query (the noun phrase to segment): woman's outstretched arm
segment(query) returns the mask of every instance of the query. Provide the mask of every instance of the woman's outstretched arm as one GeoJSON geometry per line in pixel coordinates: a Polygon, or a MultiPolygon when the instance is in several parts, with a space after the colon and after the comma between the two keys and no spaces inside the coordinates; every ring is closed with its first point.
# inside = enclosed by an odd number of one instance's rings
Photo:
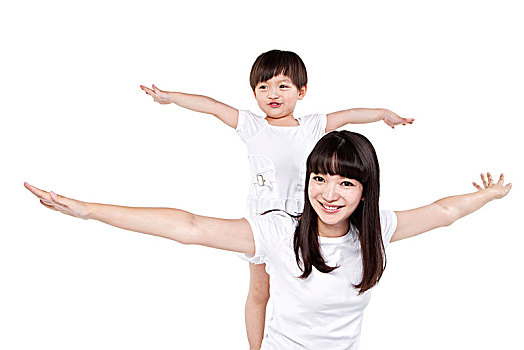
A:
{"type": "Polygon", "coordinates": [[[439,200],[429,205],[410,210],[396,212],[398,221],[396,230],[391,240],[394,241],[412,237],[436,228],[450,225],[458,219],[463,217],[479,209],[487,203],[493,200],[502,198],[508,194],[511,188],[511,184],[504,185],[504,174],[500,175],[499,181],[495,183],[488,171],[486,179],[482,173],[481,176],[483,187],[473,182],[473,184],[478,191],[473,193],[448,197],[439,200]]]}
{"type": "Polygon", "coordinates": [[[58,195],[53,192],[47,192],[25,183],[25,187],[40,199],[41,204],[50,209],[75,217],[86,219],[93,219],[113,226],[132,231],[168,238],[184,244],[196,244],[226,250],[254,254],[255,249],[252,231],[248,222],[244,219],[230,220],[199,216],[182,210],[166,208],[146,208],[128,207],[84,202],[58,195]]]}

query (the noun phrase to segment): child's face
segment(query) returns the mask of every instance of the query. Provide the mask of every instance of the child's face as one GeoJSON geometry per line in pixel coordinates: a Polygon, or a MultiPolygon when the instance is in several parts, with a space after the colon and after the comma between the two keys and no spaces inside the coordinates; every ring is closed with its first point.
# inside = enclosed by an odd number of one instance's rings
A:
{"type": "Polygon", "coordinates": [[[289,116],[292,116],[296,105],[296,102],[304,97],[306,92],[306,87],[304,87],[299,90],[292,82],[290,78],[284,75],[278,75],[266,81],[257,84],[254,91],[257,102],[261,109],[268,117],[278,119],[289,116]]]}

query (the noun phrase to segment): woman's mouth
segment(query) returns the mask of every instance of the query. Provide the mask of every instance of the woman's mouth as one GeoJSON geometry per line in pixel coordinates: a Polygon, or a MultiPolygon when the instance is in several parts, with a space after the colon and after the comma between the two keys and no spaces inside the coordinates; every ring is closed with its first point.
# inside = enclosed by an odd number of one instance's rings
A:
{"type": "Polygon", "coordinates": [[[343,206],[334,206],[326,205],[320,202],[319,202],[324,210],[325,211],[329,213],[334,213],[339,211],[343,206]]]}

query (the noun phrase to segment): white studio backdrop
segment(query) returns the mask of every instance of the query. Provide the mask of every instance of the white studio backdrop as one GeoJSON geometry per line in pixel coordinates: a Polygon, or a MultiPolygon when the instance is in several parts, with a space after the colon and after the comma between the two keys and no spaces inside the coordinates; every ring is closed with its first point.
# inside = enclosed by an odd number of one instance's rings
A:
{"type": "Polygon", "coordinates": [[[159,106],[138,88],[154,83],[162,89],[207,95],[238,108],[259,112],[247,80],[251,66],[258,54],[275,48],[295,51],[305,60],[309,75],[308,95],[297,106],[296,115],[358,107],[384,107],[416,120],[412,126],[390,129],[382,123],[345,127],[365,134],[377,148],[382,172],[382,207],[400,210],[427,204],[444,196],[474,191],[471,185],[483,171],[504,172],[514,188],[507,198],[494,202],[452,226],[389,246],[388,266],[365,315],[360,349],[522,349],[522,247],[524,243],[520,222],[523,180],[521,122],[523,87],[522,21],[516,1],[443,1],[437,2],[403,1],[334,2],[321,6],[309,1],[267,2],[158,1],[153,3],[128,1],[26,1],[1,5],[0,22],[2,33],[1,78],[2,222],[0,248],[0,349],[245,349],[244,304],[248,287],[248,265],[231,253],[190,246],[67,217],[45,209],[22,185],[24,181],[75,199],[125,205],[176,207],[204,215],[234,218],[243,216],[249,176],[245,147],[233,130],[212,117],[173,106],[159,106]]]}

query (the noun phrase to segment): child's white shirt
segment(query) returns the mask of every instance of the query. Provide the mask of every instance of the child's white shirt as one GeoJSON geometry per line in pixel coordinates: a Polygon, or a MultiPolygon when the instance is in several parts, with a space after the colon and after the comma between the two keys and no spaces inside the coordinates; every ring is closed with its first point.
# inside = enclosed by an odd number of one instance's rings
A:
{"type": "Polygon", "coordinates": [[[247,146],[251,175],[251,181],[247,207],[249,215],[257,215],[271,209],[280,209],[292,214],[302,213],[304,202],[305,166],[307,157],[318,140],[325,134],[327,119],[325,114],[313,114],[298,118],[299,125],[292,127],[273,126],[269,124],[265,118],[240,109],[236,131],[247,146]]]}
{"type": "MultiPolygon", "coordinates": [[[[334,349],[356,350],[358,346],[364,309],[370,301],[371,289],[360,295],[352,285],[360,283],[362,278],[362,255],[356,228],[352,227],[346,235],[337,238],[319,237],[321,252],[328,266],[340,266],[330,273],[323,273],[314,268],[307,279],[298,278],[302,273],[296,262],[293,246],[293,238],[297,221],[285,213],[278,211],[246,218],[252,228],[255,244],[255,254],[251,259],[266,264],[266,270],[270,277],[270,291],[273,307],[272,316],[267,325],[262,349],[334,349]]],[[[382,239],[386,248],[397,226],[397,217],[393,211],[380,211],[382,239]]]]}

